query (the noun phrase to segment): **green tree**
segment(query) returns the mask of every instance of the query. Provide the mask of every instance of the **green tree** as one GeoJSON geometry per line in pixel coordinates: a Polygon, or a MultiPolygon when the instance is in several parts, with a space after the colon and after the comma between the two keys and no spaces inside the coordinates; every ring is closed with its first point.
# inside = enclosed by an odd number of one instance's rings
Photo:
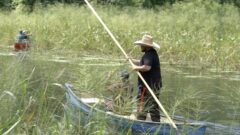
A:
{"type": "MultiPolygon", "coordinates": [[[[183,1],[187,2],[190,0],[90,0],[93,2],[99,4],[109,5],[108,4],[119,6],[137,6],[147,8],[153,8],[158,5],[158,6],[162,6],[166,4],[172,5],[173,4],[177,2],[183,1]]],[[[36,3],[40,3],[41,5],[46,6],[49,4],[60,3],[64,3],[69,4],[76,3],[80,5],[85,3],[84,0],[0,0],[0,7],[3,8],[11,8],[15,9],[18,7],[25,7],[23,8],[29,7],[27,8],[31,10],[29,11],[33,11],[33,8],[36,3]]],[[[222,4],[233,4],[239,7],[240,7],[240,0],[214,0],[212,1],[216,1],[222,4]]],[[[206,0],[198,0],[197,1],[203,2],[206,0]]]]}

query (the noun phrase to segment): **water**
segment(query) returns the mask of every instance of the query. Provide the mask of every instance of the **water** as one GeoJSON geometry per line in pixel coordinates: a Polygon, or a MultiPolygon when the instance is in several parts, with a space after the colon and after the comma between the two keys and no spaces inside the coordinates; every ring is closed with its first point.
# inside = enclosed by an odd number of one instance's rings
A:
{"type": "Polygon", "coordinates": [[[227,71],[221,72],[214,69],[208,70],[203,70],[199,68],[193,67],[184,67],[176,66],[162,65],[162,71],[164,87],[165,87],[162,92],[169,90],[175,91],[176,94],[173,96],[178,96],[189,95],[187,94],[193,95],[192,99],[193,103],[196,100],[201,101],[203,105],[199,108],[198,113],[199,120],[206,121],[214,131],[214,133],[208,133],[211,134],[227,134],[225,135],[231,134],[240,135],[240,82],[240,71],[227,71]],[[187,93],[183,94],[181,93],[182,91],[187,93]]]}
{"type": "MultiPolygon", "coordinates": [[[[181,104],[175,108],[179,109],[174,113],[177,115],[182,115],[185,117],[189,118],[191,114],[197,114],[197,116],[191,118],[199,120],[204,121],[212,128],[209,128],[209,134],[231,134],[240,135],[240,82],[240,71],[218,71],[214,69],[203,70],[197,67],[183,67],[176,65],[171,66],[167,64],[162,64],[162,71],[163,83],[164,87],[161,93],[164,96],[170,96],[162,98],[166,98],[179,100],[186,99],[189,101],[182,103],[184,104],[189,103],[191,109],[191,105],[198,105],[196,101],[198,101],[202,104],[196,109],[192,109],[186,110],[187,106],[181,104]]],[[[94,62],[91,62],[91,60],[81,61],[81,62],[76,60],[74,66],[82,67],[92,63],[95,68],[94,62]]],[[[123,65],[118,62],[122,60],[116,60],[111,63],[108,69],[115,66],[123,65]]],[[[8,58],[10,61],[13,55],[8,56],[1,56],[0,59],[2,61],[7,61],[8,58]]],[[[164,107],[168,107],[172,104],[168,104],[168,100],[162,100],[165,101],[164,107]]],[[[104,63],[98,62],[101,66],[105,66],[107,59],[104,63]]],[[[49,61],[52,63],[54,61],[49,61]]],[[[64,62],[61,64],[65,64],[64,62]]]]}

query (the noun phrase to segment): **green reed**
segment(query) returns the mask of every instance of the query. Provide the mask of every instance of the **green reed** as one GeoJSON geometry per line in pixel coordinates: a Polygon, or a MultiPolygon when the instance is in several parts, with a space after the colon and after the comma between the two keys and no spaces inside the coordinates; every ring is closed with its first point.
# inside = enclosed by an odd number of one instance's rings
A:
{"type": "Polygon", "coordinates": [[[73,134],[79,133],[86,134],[104,134],[106,131],[106,125],[104,120],[98,122],[94,122],[96,118],[93,117],[91,121],[87,126],[83,127],[79,125],[73,125],[70,118],[65,116],[63,107],[65,103],[65,90],[57,85],[55,83],[62,84],[62,85],[67,82],[73,83],[79,91],[75,93],[81,92],[88,93],[101,98],[106,97],[107,99],[105,87],[110,83],[109,79],[117,81],[119,67],[109,68],[106,72],[106,67],[102,67],[95,68],[95,66],[84,66],[79,66],[72,64],[57,63],[46,61],[38,61],[36,57],[32,59],[32,56],[38,56],[32,53],[22,54],[21,53],[17,56],[7,57],[0,57],[0,62],[1,66],[0,71],[0,87],[1,85],[0,94],[1,113],[0,118],[0,130],[1,134],[7,134],[11,133],[16,134],[73,134]]]}
{"type": "MultiPolygon", "coordinates": [[[[90,11],[85,7],[58,5],[54,5],[47,8],[36,7],[33,13],[11,12],[1,11],[0,16],[0,37],[0,47],[7,51],[11,51],[8,47],[14,43],[18,30],[23,28],[31,31],[33,35],[31,52],[24,57],[20,58],[10,58],[0,57],[0,113],[0,133],[39,134],[60,134],[93,133],[104,134],[104,124],[100,123],[94,131],[90,130],[97,124],[89,123],[88,127],[74,126],[70,124],[70,120],[63,114],[64,94],[64,90],[52,83],[59,83],[72,82],[77,89],[106,98],[110,97],[106,90],[107,86],[118,81],[117,72],[126,65],[119,67],[89,66],[76,68],[77,64],[83,62],[82,64],[94,63],[90,60],[85,62],[81,61],[81,56],[85,56],[89,57],[100,56],[104,58],[123,58],[121,53],[90,11]],[[46,61],[50,58],[55,58],[55,56],[62,56],[74,62],[67,64],[50,62],[46,61]]],[[[176,4],[172,7],[166,7],[156,10],[134,9],[127,8],[120,10],[114,7],[97,7],[96,9],[110,28],[127,52],[131,52],[134,57],[139,57],[139,50],[133,48],[132,42],[142,37],[142,32],[153,34],[156,42],[161,43],[161,48],[159,51],[162,61],[172,64],[197,64],[203,68],[208,67],[213,67],[225,69],[239,69],[239,13],[235,7],[228,5],[221,6],[215,3],[206,3],[202,5],[198,3],[176,4]]],[[[188,117],[200,120],[199,111],[204,111],[202,99],[207,94],[199,92],[191,88],[175,91],[164,88],[160,100],[171,114],[183,114],[188,117]]],[[[218,97],[227,103],[235,106],[239,106],[239,99],[234,95],[239,95],[238,88],[233,88],[229,95],[218,97]]],[[[131,78],[136,83],[135,75],[131,78]]],[[[239,108],[231,108],[234,111],[239,108]]],[[[95,63],[102,63],[96,60],[95,63]]]]}
{"type": "Polygon", "coordinates": [[[64,74],[59,74],[62,70],[61,65],[55,65],[51,66],[51,68],[49,64],[40,63],[36,61],[31,61],[27,57],[21,60],[17,57],[9,58],[1,57],[1,68],[0,77],[1,81],[0,86],[1,86],[0,93],[1,112],[0,119],[0,132],[3,133],[12,132],[10,133],[27,134],[44,134],[49,132],[49,130],[60,123],[63,115],[63,110],[62,105],[65,97],[64,90],[60,88],[53,85],[54,82],[61,82],[64,78],[64,82],[67,77],[64,77],[64,74]],[[13,129],[10,131],[11,127],[13,129]]]}
{"type": "MultiPolygon", "coordinates": [[[[0,62],[1,66],[0,71],[1,82],[0,97],[1,110],[0,121],[0,133],[6,133],[11,132],[21,134],[48,134],[52,133],[57,134],[75,134],[79,133],[84,134],[104,134],[107,132],[111,132],[107,126],[107,120],[102,116],[92,117],[89,123],[83,127],[80,122],[76,124],[76,121],[65,115],[63,110],[63,106],[65,103],[65,92],[63,88],[54,84],[56,83],[63,84],[66,82],[72,83],[76,90],[75,93],[81,96],[81,94],[88,95],[108,100],[112,98],[113,94],[107,88],[113,84],[121,82],[121,78],[118,73],[124,69],[130,71],[130,79],[134,85],[134,94],[136,95],[137,91],[136,84],[137,79],[136,74],[132,73],[127,67],[126,63],[120,66],[111,66],[111,64],[103,66],[95,65],[90,65],[94,63],[101,64],[99,61],[91,60],[83,61],[77,63],[85,63],[85,65],[78,65],[75,63],[63,63],[51,62],[44,60],[40,61],[36,60],[38,55],[32,53],[27,55],[23,58],[15,57],[1,57],[0,62]],[[101,120],[96,122],[96,118],[101,120]]],[[[194,87],[181,88],[172,90],[168,88],[168,84],[164,84],[164,88],[161,89],[160,100],[171,116],[174,115],[180,115],[197,120],[203,120],[201,113],[207,111],[212,108],[208,102],[211,97],[212,96],[216,97],[220,104],[219,107],[226,108],[227,103],[231,107],[236,106],[236,108],[229,108],[229,113],[236,111],[235,112],[233,117],[238,119],[238,109],[239,99],[234,95],[239,95],[238,88],[233,88],[226,96],[226,92],[224,89],[220,89],[218,95],[210,95],[214,92],[200,90],[194,87]]],[[[136,104],[127,103],[126,108],[123,107],[118,110],[114,110],[118,113],[127,114],[131,113],[133,108],[130,108],[136,104]]],[[[101,61],[106,63],[110,62],[107,60],[101,61]]],[[[129,99],[129,97],[124,98],[129,99]]]]}
{"type": "MultiPolygon", "coordinates": [[[[176,4],[170,7],[163,7],[152,10],[133,8],[127,8],[121,9],[111,6],[105,7],[94,5],[97,11],[109,27],[113,33],[127,52],[132,51],[134,41],[141,38],[143,33],[149,33],[153,35],[155,41],[161,44],[161,49],[158,51],[164,61],[175,64],[196,64],[202,67],[212,67],[220,69],[238,69],[239,67],[239,24],[240,19],[238,9],[231,5],[222,5],[212,2],[205,2],[201,3],[195,2],[176,4]]],[[[35,7],[34,12],[30,13],[16,12],[18,11],[6,12],[2,11],[0,14],[1,19],[0,24],[1,32],[0,37],[1,46],[9,46],[13,44],[16,35],[20,29],[29,29],[33,34],[32,38],[34,50],[42,52],[49,51],[62,55],[71,55],[67,51],[73,51],[77,53],[95,53],[112,55],[117,56],[122,56],[120,52],[103,28],[87,7],[82,7],[57,4],[43,8],[40,6],[35,7]]],[[[133,50],[132,55],[136,55],[139,50],[133,50]]]]}
{"type": "Polygon", "coordinates": [[[168,111],[172,116],[181,114],[186,118],[190,118],[195,120],[199,120],[203,119],[200,115],[200,113],[206,111],[205,103],[203,99],[206,94],[207,93],[201,92],[203,91],[200,92],[192,88],[182,89],[180,88],[176,90],[167,89],[165,86],[161,91],[160,101],[162,101],[164,106],[166,106],[168,111]]]}

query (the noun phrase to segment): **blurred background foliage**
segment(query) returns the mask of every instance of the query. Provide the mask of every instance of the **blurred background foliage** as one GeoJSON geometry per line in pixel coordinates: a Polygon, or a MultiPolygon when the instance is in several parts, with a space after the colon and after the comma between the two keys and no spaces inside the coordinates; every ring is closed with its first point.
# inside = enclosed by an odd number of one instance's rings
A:
{"type": "MultiPolygon", "coordinates": [[[[35,6],[36,5],[40,5],[44,7],[46,7],[50,4],[60,3],[69,4],[76,4],[80,5],[84,4],[84,0],[0,0],[0,8],[10,10],[18,8],[27,7],[28,11],[32,12],[35,6]]],[[[137,7],[150,8],[154,8],[157,6],[171,5],[177,2],[194,2],[191,0],[92,0],[89,2],[106,5],[113,5],[122,7],[129,6],[137,7]]],[[[238,7],[240,7],[240,0],[211,0],[209,1],[216,2],[217,2],[221,4],[226,4],[224,3],[232,4],[238,7]]],[[[207,0],[193,0],[199,2],[203,2],[207,0]]]]}

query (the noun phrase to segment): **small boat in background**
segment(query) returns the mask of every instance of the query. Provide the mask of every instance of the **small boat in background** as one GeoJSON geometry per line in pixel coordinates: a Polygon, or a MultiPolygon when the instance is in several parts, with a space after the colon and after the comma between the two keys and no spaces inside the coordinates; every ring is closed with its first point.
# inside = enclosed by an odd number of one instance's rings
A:
{"type": "Polygon", "coordinates": [[[17,35],[17,40],[14,45],[14,50],[17,51],[24,51],[28,50],[30,46],[29,43],[29,38],[32,34],[28,32],[30,31],[24,30],[20,30],[19,33],[18,37],[17,35]]]}
{"type": "MultiPolygon", "coordinates": [[[[100,109],[96,106],[103,100],[96,98],[81,98],[76,95],[73,91],[73,88],[71,84],[66,83],[65,85],[67,102],[65,106],[65,111],[68,117],[69,115],[74,120],[80,119],[81,123],[87,125],[92,116],[93,117],[100,116],[100,117],[104,117],[108,124],[116,128],[113,130],[119,130],[122,134],[131,132],[131,135],[139,135],[143,134],[152,135],[177,135],[176,131],[172,128],[170,124],[164,116],[161,117],[161,122],[156,122],[146,121],[134,119],[129,116],[127,116],[116,114],[112,112],[106,111],[104,109],[100,109]],[[78,114],[80,111],[81,115],[78,114]]],[[[207,127],[207,125],[202,122],[196,121],[191,120],[191,121],[184,120],[180,118],[179,119],[175,118],[174,117],[174,122],[175,122],[178,129],[182,134],[187,135],[204,135],[207,127]]]]}
{"type": "Polygon", "coordinates": [[[18,43],[17,41],[14,45],[14,50],[17,51],[24,51],[28,50],[30,46],[29,45],[28,43],[18,43]]]}

